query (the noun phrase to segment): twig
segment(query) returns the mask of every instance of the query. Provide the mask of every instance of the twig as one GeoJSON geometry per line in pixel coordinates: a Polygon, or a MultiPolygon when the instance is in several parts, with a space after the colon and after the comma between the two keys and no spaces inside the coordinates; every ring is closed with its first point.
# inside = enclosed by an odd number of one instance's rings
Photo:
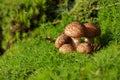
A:
{"type": "Polygon", "coordinates": [[[48,42],[54,43],[56,41],[53,39],[49,36],[48,36],[44,38],[46,39],[44,40],[50,41],[48,42]]]}
{"type": "Polygon", "coordinates": [[[60,20],[55,20],[57,21],[53,21],[52,24],[55,25],[53,24],[58,24],[62,21],[60,20]]]}

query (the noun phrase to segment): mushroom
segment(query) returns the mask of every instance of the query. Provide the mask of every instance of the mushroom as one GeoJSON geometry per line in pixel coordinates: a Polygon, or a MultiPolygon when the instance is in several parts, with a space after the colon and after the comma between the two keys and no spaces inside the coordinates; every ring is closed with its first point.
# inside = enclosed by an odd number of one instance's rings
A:
{"type": "Polygon", "coordinates": [[[85,28],[85,35],[86,39],[85,37],[85,42],[91,43],[95,42],[93,40],[93,38],[100,35],[101,31],[99,27],[93,23],[86,23],[84,24],[85,28]]]}
{"type": "Polygon", "coordinates": [[[84,36],[84,33],[85,29],[84,25],[83,25],[79,22],[77,21],[75,21],[71,23],[66,26],[64,32],[67,36],[71,37],[75,46],[77,46],[80,42],[80,40],[79,39],[84,36]]]}
{"type": "Polygon", "coordinates": [[[73,45],[71,44],[63,44],[59,49],[59,51],[63,53],[67,53],[75,51],[75,49],[73,45]]]}
{"type": "Polygon", "coordinates": [[[88,43],[80,43],[77,47],[77,51],[81,53],[85,53],[86,54],[92,52],[92,48],[90,44],[88,43]]]}
{"type": "Polygon", "coordinates": [[[67,43],[71,43],[72,41],[72,39],[64,34],[63,32],[62,34],[59,35],[61,36],[58,36],[55,42],[55,46],[56,48],[60,48],[62,45],[66,43],[67,45],[67,43]]]}

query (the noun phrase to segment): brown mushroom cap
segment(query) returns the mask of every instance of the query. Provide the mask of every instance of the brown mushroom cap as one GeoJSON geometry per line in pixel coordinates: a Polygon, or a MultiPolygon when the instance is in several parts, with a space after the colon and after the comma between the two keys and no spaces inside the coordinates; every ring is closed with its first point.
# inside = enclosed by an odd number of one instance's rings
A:
{"type": "Polygon", "coordinates": [[[56,48],[60,48],[63,44],[67,43],[71,43],[72,41],[72,39],[64,34],[63,32],[60,36],[58,36],[55,42],[55,46],[56,48]]]}
{"type": "Polygon", "coordinates": [[[74,38],[79,38],[83,36],[84,36],[84,27],[85,29],[84,25],[83,25],[79,22],[77,21],[75,21],[71,23],[66,26],[65,29],[64,33],[68,36],[74,38]]]}
{"type": "Polygon", "coordinates": [[[92,48],[90,44],[86,43],[80,43],[77,47],[77,51],[81,53],[90,53],[92,50],[92,48]]]}
{"type": "Polygon", "coordinates": [[[100,35],[101,31],[99,27],[93,23],[86,23],[84,24],[85,28],[85,37],[92,38],[100,35]]]}
{"type": "Polygon", "coordinates": [[[71,45],[73,44],[66,44],[62,45],[59,49],[60,52],[65,53],[71,52],[75,51],[75,48],[71,45]]]}

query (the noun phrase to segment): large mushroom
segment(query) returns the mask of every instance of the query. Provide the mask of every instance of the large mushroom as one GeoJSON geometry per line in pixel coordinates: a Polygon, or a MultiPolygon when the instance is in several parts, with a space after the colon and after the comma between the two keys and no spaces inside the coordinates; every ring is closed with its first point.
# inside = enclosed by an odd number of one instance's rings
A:
{"type": "Polygon", "coordinates": [[[88,54],[86,53],[91,53],[92,52],[92,48],[90,44],[88,43],[80,43],[77,47],[77,51],[81,53],[88,54]]]}
{"type": "Polygon", "coordinates": [[[86,23],[84,24],[85,28],[85,35],[86,39],[85,37],[85,42],[91,43],[95,42],[93,40],[93,38],[100,35],[101,31],[99,27],[93,23],[86,23]]]}
{"type": "Polygon", "coordinates": [[[59,35],[61,36],[58,36],[55,42],[55,46],[56,48],[60,48],[63,44],[71,43],[72,41],[72,39],[64,34],[63,32],[62,34],[59,35]]]}
{"type": "Polygon", "coordinates": [[[85,29],[84,25],[83,25],[79,22],[77,21],[75,21],[71,23],[66,26],[64,31],[65,35],[69,36],[69,38],[70,36],[73,41],[75,45],[75,48],[80,42],[80,38],[84,36],[84,33],[85,29]]]}
{"type": "Polygon", "coordinates": [[[72,52],[76,50],[75,49],[73,45],[71,44],[63,44],[59,49],[59,51],[65,54],[66,53],[72,52]]]}

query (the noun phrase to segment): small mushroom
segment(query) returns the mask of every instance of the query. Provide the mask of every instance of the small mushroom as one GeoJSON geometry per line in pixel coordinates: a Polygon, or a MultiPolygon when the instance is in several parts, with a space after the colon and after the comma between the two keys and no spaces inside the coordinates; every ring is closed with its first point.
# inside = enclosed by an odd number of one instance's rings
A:
{"type": "Polygon", "coordinates": [[[56,48],[60,48],[63,44],[71,43],[72,41],[72,39],[64,34],[63,32],[60,36],[58,36],[55,42],[55,46],[56,48]]]}
{"type": "Polygon", "coordinates": [[[100,35],[101,31],[99,27],[93,23],[86,23],[84,24],[85,28],[85,38],[86,36],[85,42],[91,43],[95,42],[93,40],[93,38],[100,35]]]}
{"type": "Polygon", "coordinates": [[[66,26],[64,32],[67,36],[71,37],[76,47],[80,42],[80,38],[84,36],[84,33],[85,29],[84,25],[83,25],[79,22],[77,21],[75,21],[71,23],[66,26]]]}
{"type": "Polygon", "coordinates": [[[80,43],[77,47],[77,51],[81,53],[86,53],[84,54],[91,53],[92,52],[92,48],[90,44],[88,43],[80,43]]]}
{"type": "Polygon", "coordinates": [[[71,44],[63,44],[59,49],[59,51],[63,53],[67,53],[75,51],[75,49],[73,45],[71,44]]]}

